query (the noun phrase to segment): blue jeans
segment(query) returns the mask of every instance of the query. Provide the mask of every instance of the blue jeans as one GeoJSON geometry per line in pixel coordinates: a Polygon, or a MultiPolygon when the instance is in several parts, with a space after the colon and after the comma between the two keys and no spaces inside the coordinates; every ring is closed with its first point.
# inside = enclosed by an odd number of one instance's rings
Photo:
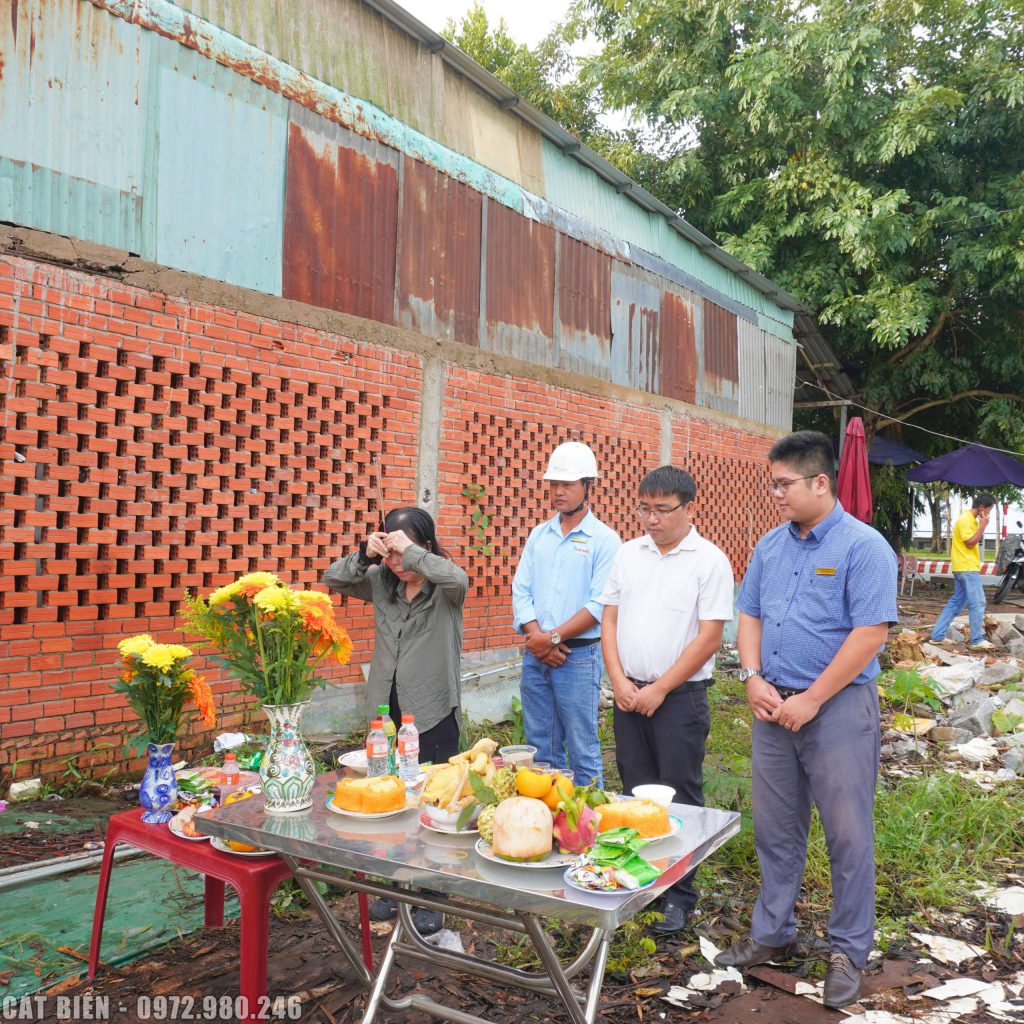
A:
{"type": "Polygon", "coordinates": [[[969,614],[970,642],[975,645],[985,639],[983,620],[986,602],[980,573],[976,571],[953,572],[954,586],[952,595],[942,611],[931,633],[930,639],[936,641],[944,639],[951,622],[966,606],[969,614]]]}
{"type": "Polygon", "coordinates": [[[523,653],[521,695],[526,742],[537,747],[536,760],[550,763],[556,767],[573,769],[576,784],[588,784],[595,776],[599,786],[603,786],[603,771],[598,733],[598,709],[603,662],[599,643],[571,650],[564,663],[558,669],[547,666],[528,652],[523,653]]]}

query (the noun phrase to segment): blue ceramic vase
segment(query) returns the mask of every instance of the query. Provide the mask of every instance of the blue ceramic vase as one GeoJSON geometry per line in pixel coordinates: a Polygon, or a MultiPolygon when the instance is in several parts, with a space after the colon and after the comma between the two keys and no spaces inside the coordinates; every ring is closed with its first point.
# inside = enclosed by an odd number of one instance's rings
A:
{"type": "Polygon", "coordinates": [[[142,822],[157,824],[169,821],[173,814],[172,810],[177,798],[177,785],[173,765],[173,755],[174,742],[162,744],[150,743],[147,748],[149,757],[148,765],[140,785],[140,801],[145,810],[142,816],[142,822]]]}

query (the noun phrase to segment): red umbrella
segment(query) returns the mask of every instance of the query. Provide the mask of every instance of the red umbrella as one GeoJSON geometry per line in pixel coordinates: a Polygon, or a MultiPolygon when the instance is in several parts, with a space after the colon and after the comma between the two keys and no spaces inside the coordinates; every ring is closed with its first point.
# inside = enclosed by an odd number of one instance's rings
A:
{"type": "Polygon", "coordinates": [[[839,465],[837,497],[846,511],[867,524],[872,516],[872,498],[867,451],[863,423],[861,417],[852,417],[848,424],[839,465]]]}

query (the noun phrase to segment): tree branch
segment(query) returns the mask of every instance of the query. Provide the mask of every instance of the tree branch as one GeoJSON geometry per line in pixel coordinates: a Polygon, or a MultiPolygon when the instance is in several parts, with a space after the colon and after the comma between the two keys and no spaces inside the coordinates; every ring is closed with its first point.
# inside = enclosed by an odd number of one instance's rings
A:
{"type": "Polygon", "coordinates": [[[936,399],[919,405],[899,415],[880,418],[876,423],[876,428],[888,423],[901,423],[921,412],[933,407],[951,404],[964,398],[975,397],[1002,398],[1024,404],[1024,396],[1012,393],[1003,393],[980,389],[963,392],[946,399],[936,399]]]}
{"type": "MultiPolygon", "coordinates": [[[[892,365],[902,363],[918,353],[925,350],[933,344],[941,332],[950,315],[950,308],[948,304],[940,313],[936,321],[922,337],[895,354],[885,364],[892,365]]],[[[945,296],[947,302],[952,299],[954,293],[951,286],[945,296]]]]}

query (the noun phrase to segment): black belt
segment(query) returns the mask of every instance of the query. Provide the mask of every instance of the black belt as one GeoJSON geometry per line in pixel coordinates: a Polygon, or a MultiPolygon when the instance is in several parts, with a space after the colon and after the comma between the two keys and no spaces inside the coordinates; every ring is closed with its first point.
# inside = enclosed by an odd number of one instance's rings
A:
{"type": "MultiPolygon", "coordinates": [[[[711,676],[707,678],[696,680],[690,680],[675,688],[671,692],[678,692],[701,687],[707,688],[714,684],[714,680],[711,676]]],[[[650,685],[654,681],[643,681],[627,676],[627,679],[639,688],[643,688],[650,685]]]]}
{"type": "Polygon", "coordinates": [[[770,683],[783,698],[787,698],[808,692],[806,688],[800,688],[788,687],[769,681],[770,683]]]}
{"type": "Polygon", "coordinates": [[[593,638],[576,638],[562,641],[562,643],[572,649],[587,647],[600,643],[600,636],[593,638]]]}

